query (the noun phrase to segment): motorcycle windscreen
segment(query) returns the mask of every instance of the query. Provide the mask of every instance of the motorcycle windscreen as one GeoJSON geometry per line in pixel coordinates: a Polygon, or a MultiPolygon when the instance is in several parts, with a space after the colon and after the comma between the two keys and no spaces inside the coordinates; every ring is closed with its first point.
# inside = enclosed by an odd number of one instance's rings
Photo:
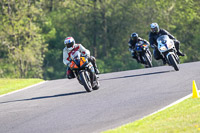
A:
{"type": "Polygon", "coordinates": [[[168,41],[166,40],[170,40],[169,39],[168,35],[164,35],[160,36],[158,39],[157,37],[157,41],[158,45],[160,43],[166,43],[168,41]]]}
{"type": "Polygon", "coordinates": [[[142,41],[138,41],[140,42],[136,43],[136,47],[135,50],[139,52],[140,52],[144,49],[142,48],[147,48],[149,46],[147,45],[142,41]]]}

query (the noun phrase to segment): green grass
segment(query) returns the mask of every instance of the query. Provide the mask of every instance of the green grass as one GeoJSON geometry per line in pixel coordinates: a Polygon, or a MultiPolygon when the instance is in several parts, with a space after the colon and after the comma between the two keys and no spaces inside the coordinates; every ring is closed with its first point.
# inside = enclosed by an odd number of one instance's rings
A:
{"type": "Polygon", "coordinates": [[[21,89],[34,84],[38,83],[45,80],[40,79],[8,79],[0,78],[0,95],[8,93],[14,91],[21,89]]]}
{"type": "Polygon", "coordinates": [[[194,98],[189,98],[177,104],[160,112],[150,116],[143,118],[145,119],[138,120],[134,122],[120,127],[115,129],[104,132],[105,133],[200,133],[200,98],[192,99],[194,98]]]}

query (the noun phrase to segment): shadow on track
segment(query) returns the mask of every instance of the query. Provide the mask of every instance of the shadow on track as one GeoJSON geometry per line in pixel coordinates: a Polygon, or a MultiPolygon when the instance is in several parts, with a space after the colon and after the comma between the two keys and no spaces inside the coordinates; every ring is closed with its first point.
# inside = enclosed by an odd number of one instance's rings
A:
{"type": "Polygon", "coordinates": [[[86,91],[79,91],[81,92],[76,92],[61,94],[49,96],[44,96],[31,98],[18,100],[9,101],[1,102],[0,103],[1,104],[14,102],[25,101],[34,100],[38,100],[50,98],[62,97],[63,96],[68,96],[80,94],[87,93],[86,91]]]}
{"type": "Polygon", "coordinates": [[[170,70],[166,71],[162,71],[158,72],[147,73],[135,75],[131,75],[118,77],[110,78],[100,80],[98,81],[109,80],[116,79],[125,78],[136,77],[141,76],[150,75],[159,74],[166,73],[174,71],[175,70],[170,70]]]}

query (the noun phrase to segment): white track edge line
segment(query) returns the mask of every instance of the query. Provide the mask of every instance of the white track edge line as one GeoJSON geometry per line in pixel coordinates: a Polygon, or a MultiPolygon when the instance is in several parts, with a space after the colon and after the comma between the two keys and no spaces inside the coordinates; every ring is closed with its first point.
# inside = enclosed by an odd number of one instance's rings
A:
{"type": "Polygon", "coordinates": [[[44,83],[48,81],[43,81],[41,82],[40,82],[36,84],[23,88],[9,93],[1,95],[0,96],[1,97],[15,93],[28,89],[39,85],[44,83]]]}
{"type": "MultiPolygon", "coordinates": [[[[120,127],[124,126],[128,124],[133,123],[139,120],[142,120],[157,113],[162,111],[168,108],[181,102],[191,97],[192,97],[192,93],[188,95],[187,95],[184,97],[166,106],[150,114],[143,117],[132,122],[127,123],[115,128],[111,129],[108,130],[113,130],[120,127]]],[[[200,92],[199,90],[198,93],[200,92]]]]}
{"type": "MultiPolygon", "coordinates": [[[[170,104],[152,113],[148,115],[143,117],[143,118],[137,120],[141,120],[145,118],[153,115],[166,109],[181,102],[193,96],[191,95],[194,93],[192,93],[188,95],[170,104]]],[[[198,93],[200,92],[199,90],[198,93]]]]}
{"type": "MultiPolygon", "coordinates": [[[[193,96],[191,95],[194,93],[190,93],[192,94],[187,95],[184,97],[166,106],[152,113],[141,118],[128,123],[122,125],[111,129],[106,130],[106,131],[111,130],[113,130],[120,127],[124,126],[128,124],[133,123],[139,120],[142,120],[157,113],[162,111],[170,107],[183,101],[193,96]]],[[[200,92],[199,90],[198,93],[200,92]]]]}

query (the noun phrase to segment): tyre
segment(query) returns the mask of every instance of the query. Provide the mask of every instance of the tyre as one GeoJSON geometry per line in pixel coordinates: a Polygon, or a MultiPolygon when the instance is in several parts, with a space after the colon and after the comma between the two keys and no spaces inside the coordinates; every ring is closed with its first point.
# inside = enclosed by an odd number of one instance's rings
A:
{"type": "Polygon", "coordinates": [[[88,72],[87,71],[84,71],[80,72],[80,79],[82,83],[82,84],[87,92],[91,92],[92,91],[92,87],[90,77],[88,72]]]}
{"type": "Polygon", "coordinates": [[[100,86],[100,84],[98,80],[98,78],[95,79],[97,80],[93,82],[97,82],[95,83],[96,85],[91,89],[95,90],[98,90],[100,86]]]}
{"type": "Polygon", "coordinates": [[[180,61],[178,55],[176,55],[178,54],[174,55],[175,61],[176,59],[177,64],[180,64],[180,61]]]}
{"type": "Polygon", "coordinates": [[[152,63],[150,57],[150,55],[146,52],[144,55],[144,57],[148,66],[151,67],[152,67],[152,63]]]}
{"type": "Polygon", "coordinates": [[[174,68],[176,71],[179,71],[179,69],[176,61],[173,55],[171,53],[168,57],[170,63],[174,68]]]}

